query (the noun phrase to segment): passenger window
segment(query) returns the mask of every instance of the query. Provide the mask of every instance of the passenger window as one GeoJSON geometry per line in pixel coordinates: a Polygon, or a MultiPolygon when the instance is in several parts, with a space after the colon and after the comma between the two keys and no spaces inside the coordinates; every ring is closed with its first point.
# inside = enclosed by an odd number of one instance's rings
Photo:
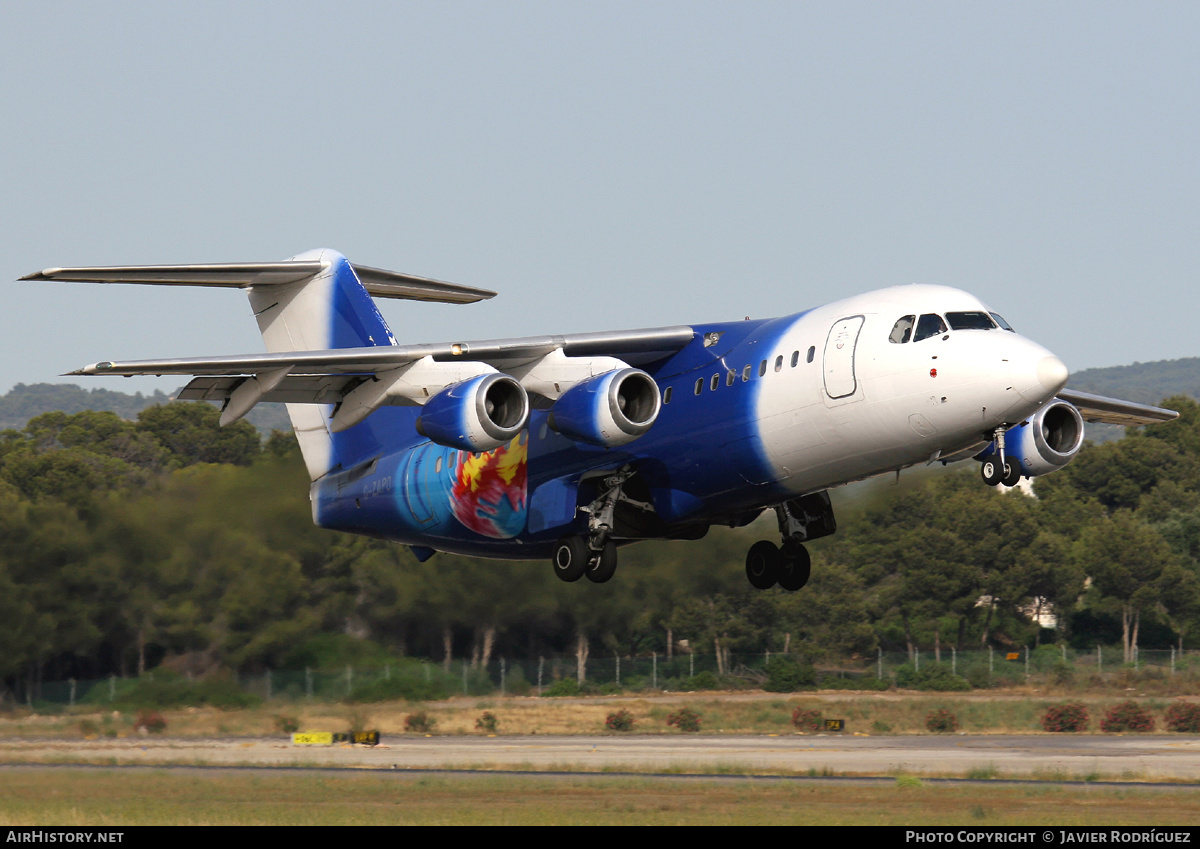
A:
{"type": "Polygon", "coordinates": [[[890,342],[898,344],[905,343],[910,340],[916,316],[912,315],[907,315],[897,320],[891,331],[889,338],[890,342]]]}
{"type": "Polygon", "coordinates": [[[938,314],[927,314],[919,317],[914,338],[914,341],[919,341],[948,332],[944,321],[938,314]]]}
{"type": "Polygon", "coordinates": [[[728,370],[726,377],[726,386],[733,386],[736,376],[735,372],[732,370],[728,370]]]}
{"type": "Polygon", "coordinates": [[[700,395],[702,391],[703,383],[703,378],[697,378],[695,382],[694,395],[700,395]]]}
{"type": "Polygon", "coordinates": [[[668,387],[664,390],[663,399],[663,405],[669,404],[672,396],[673,387],[668,387]]]}
{"type": "Polygon", "coordinates": [[[776,359],[774,366],[774,372],[780,372],[782,368],[783,364],[783,356],[779,355],[776,359]]]}
{"type": "Polygon", "coordinates": [[[743,382],[748,382],[751,376],[751,370],[752,366],[748,363],[743,369],[741,378],[743,382]]]}
{"type": "Polygon", "coordinates": [[[814,359],[815,353],[815,346],[812,346],[808,349],[806,363],[812,363],[814,359]]]}
{"type": "Polygon", "coordinates": [[[759,376],[761,377],[765,375],[767,367],[767,362],[765,359],[761,361],[759,369],[759,376]]]}
{"type": "Polygon", "coordinates": [[[979,311],[969,312],[947,312],[946,317],[952,330],[988,330],[995,329],[996,325],[987,313],[979,311]]]}
{"type": "Polygon", "coordinates": [[[799,358],[799,351],[794,351],[791,358],[790,365],[793,369],[797,366],[799,358]]]}
{"type": "Polygon", "coordinates": [[[714,391],[718,388],[719,384],[720,374],[715,374],[711,376],[710,385],[710,390],[714,391]]]}

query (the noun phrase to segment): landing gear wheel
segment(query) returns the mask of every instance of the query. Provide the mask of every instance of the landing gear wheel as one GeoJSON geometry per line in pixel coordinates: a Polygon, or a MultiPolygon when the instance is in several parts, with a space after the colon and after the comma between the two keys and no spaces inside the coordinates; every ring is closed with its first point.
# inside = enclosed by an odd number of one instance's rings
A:
{"type": "Polygon", "coordinates": [[[984,483],[990,486],[996,486],[1003,480],[1004,474],[1004,469],[997,458],[990,458],[983,461],[981,465],[981,472],[984,483]]]}
{"type": "Polygon", "coordinates": [[[811,558],[805,547],[798,543],[787,543],[781,553],[778,582],[781,587],[788,591],[798,591],[806,585],[811,573],[811,558]]]}
{"type": "Polygon", "coordinates": [[[747,555],[746,562],[746,572],[749,582],[756,588],[762,590],[770,589],[776,584],[780,570],[780,550],[770,541],[760,541],[752,545],[747,555]]]}
{"type": "Polygon", "coordinates": [[[1001,482],[1005,487],[1012,487],[1017,485],[1020,481],[1022,477],[1021,468],[1019,464],[1013,460],[1005,464],[1005,472],[1001,482]]]}
{"type": "Polygon", "coordinates": [[[557,543],[552,560],[556,576],[561,580],[567,582],[573,582],[578,580],[584,575],[591,557],[591,552],[585,540],[577,535],[563,538],[557,543]]]}
{"type": "Polygon", "coordinates": [[[585,572],[586,577],[593,583],[604,583],[612,578],[617,566],[618,558],[616,544],[609,540],[599,553],[594,553],[585,572]]]}

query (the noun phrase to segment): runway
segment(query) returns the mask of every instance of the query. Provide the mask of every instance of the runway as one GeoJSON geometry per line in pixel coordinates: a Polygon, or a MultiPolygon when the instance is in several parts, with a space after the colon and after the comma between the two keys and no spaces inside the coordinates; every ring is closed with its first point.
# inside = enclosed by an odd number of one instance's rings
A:
{"type": "Polygon", "coordinates": [[[161,738],[113,740],[11,740],[0,742],[0,761],[9,763],[54,762],[137,764],[199,764],[404,769],[511,769],[664,772],[783,773],[817,775],[911,775],[1074,779],[1200,781],[1200,736],[1164,735],[1091,735],[801,736],[701,735],[647,736],[385,736],[379,746],[297,746],[282,738],[200,740],[161,738]]]}

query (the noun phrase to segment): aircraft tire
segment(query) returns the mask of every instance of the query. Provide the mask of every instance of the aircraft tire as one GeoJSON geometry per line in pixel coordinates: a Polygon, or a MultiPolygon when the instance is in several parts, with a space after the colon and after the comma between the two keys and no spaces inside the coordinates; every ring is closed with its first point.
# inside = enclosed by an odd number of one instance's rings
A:
{"type": "Polygon", "coordinates": [[[1001,482],[1005,487],[1012,487],[1017,485],[1020,481],[1022,477],[1021,468],[1019,464],[1015,462],[1010,462],[1005,464],[1005,472],[1001,482]]]}
{"type": "Polygon", "coordinates": [[[776,584],[779,576],[781,555],[778,548],[771,541],[760,541],[752,545],[748,552],[746,560],[746,574],[751,585],[758,589],[763,590],[769,589],[776,584]]]}
{"type": "Polygon", "coordinates": [[[990,486],[997,486],[1002,480],[1004,476],[1004,470],[997,459],[990,458],[983,461],[981,465],[981,473],[984,483],[990,486]]]}
{"type": "Polygon", "coordinates": [[[589,565],[585,572],[586,577],[593,583],[605,583],[613,577],[618,563],[618,553],[615,543],[608,541],[600,552],[589,561],[589,565]]]}
{"type": "Polygon", "coordinates": [[[591,553],[585,540],[577,535],[561,538],[556,546],[552,562],[555,574],[559,579],[565,582],[574,582],[579,580],[584,574],[587,569],[591,553]]]}
{"type": "Polygon", "coordinates": [[[778,576],[778,583],[785,590],[794,592],[803,588],[808,582],[811,572],[811,558],[806,548],[802,544],[786,545],[781,554],[778,576]]]}

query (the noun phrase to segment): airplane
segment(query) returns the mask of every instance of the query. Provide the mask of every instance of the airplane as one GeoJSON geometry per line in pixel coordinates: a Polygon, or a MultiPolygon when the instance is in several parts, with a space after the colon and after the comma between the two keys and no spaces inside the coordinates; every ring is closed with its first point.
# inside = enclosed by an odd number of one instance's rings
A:
{"type": "Polygon", "coordinates": [[[232,287],[246,290],[268,354],[91,363],[71,375],[191,375],[178,399],[221,403],[220,424],[236,422],[260,402],[285,402],[309,473],[313,519],[318,526],[406,543],[421,562],[440,552],[502,559],[548,559],[561,580],[606,583],[617,569],[617,547],[645,539],[700,540],[713,525],[745,526],[769,509],[777,515],[780,544],[764,539],[749,547],[746,576],[757,589],[800,590],[810,578],[811,560],[805,544],[836,532],[830,488],[911,467],[976,458],[985,484],[1010,486],[1066,466],[1084,443],[1084,420],[1134,425],[1172,420],[1176,411],[1065,389],[1069,370],[1051,351],[1017,333],[1000,315],[966,292],[938,285],[903,285],[862,294],[784,317],[622,331],[411,345],[398,344],[372,298],[466,304],[493,297],[494,292],[353,264],[337,251],[315,249],[282,262],[44,269],[20,280],[232,287]]]}

